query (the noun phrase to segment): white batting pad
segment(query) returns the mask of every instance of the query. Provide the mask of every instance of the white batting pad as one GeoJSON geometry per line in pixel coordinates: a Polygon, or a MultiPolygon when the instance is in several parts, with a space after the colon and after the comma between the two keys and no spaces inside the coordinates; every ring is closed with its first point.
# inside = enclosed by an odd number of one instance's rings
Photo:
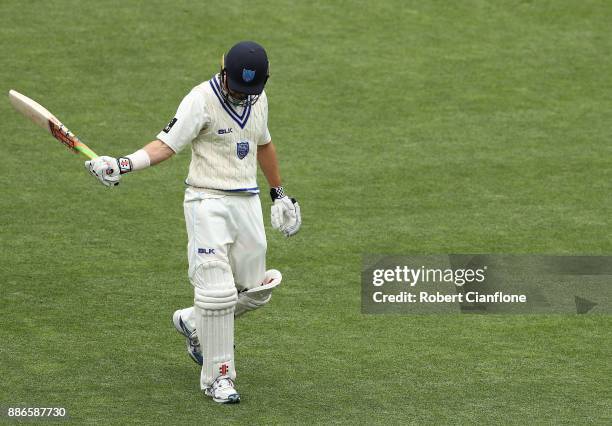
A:
{"type": "Polygon", "coordinates": [[[222,261],[209,261],[198,266],[192,278],[195,292],[194,307],[196,328],[202,351],[203,361],[200,384],[202,389],[208,388],[218,376],[228,376],[233,380],[236,376],[234,361],[234,312],[237,299],[237,293],[230,266],[222,261]]]}

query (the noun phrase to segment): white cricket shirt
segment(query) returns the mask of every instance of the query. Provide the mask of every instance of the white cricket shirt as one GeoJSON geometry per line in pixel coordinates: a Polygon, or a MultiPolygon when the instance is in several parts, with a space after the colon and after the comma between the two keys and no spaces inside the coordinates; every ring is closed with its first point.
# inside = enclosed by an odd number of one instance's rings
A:
{"type": "Polygon", "coordinates": [[[193,88],[180,104],[175,116],[165,128],[156,137],[166,144],[174,151],[178,153],[191,142],[192,157],[186,182],[190,186],[208,189],[235,192],[259,192],[256,180],[257,172],[257,146],[269,143],[271,139],[267,124],[268,114],[267,98],[264,91],[254,106],[235,107],[224,101],[221,91],[219,74],[193,88]]]}

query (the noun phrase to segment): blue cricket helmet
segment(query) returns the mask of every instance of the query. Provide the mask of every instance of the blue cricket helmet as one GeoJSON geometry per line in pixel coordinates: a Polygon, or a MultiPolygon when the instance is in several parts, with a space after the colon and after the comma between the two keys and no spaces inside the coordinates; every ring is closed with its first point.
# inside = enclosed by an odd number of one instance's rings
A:
{"type": "Polygon", "coordinates": [[[269,63],[265,49],[257,43],[252,41],[243,41],[234,45],[223,57],[222,72],[224,72],[227,80],[227,84],[230,90],[247,95],[260,95],[263,91],[269,76],[269,63]]]}

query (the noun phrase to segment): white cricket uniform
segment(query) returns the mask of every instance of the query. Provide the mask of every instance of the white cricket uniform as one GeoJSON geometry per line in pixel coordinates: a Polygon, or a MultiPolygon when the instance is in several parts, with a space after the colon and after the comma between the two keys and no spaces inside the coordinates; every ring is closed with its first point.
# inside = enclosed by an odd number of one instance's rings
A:
{"type": "Polygon", "coordinates": [[[257,146],[269,143],[271,138],[267,125],[268,108],[266,95],[264,91],[255,105],[239,108],[227,104],[222,96],[217,75],[197,86],[183,99],[173,119],[156,137],[178,153],[191,142],[192,158],[186,183],[184,209],[188,235],[189,277],[202,260],[218,259],[228,261],[232,269],[236,285],[239,291],[257,286],[262,282],[265,272],[266,240],[256,178],[257,174],[257,146]]]}
{"type": "MultiPolygon", "coordinates": [[[[271,138],[267,125],[268,108],[266,96],[263,92],[255,105],[237,108],[225,102],[221,92],[219,74],[193,88],[180,104],[174,118],[156,137],[177,153],[191,143],[192,157],[186,182],[184,209],[188,238],[189,277],[193,285],[197,268],[205,263],[218,260],[230,264],[236,289],[241,291],[259,286],[263,282],[265,271],[266,239],[257,183],[257,146],[269,143],[271,138]]],[[[220,370],[235,379],[235,370],[233,364],[233,322],[226,334],[231,333],[231,340],[226,342],[224,351],[218,353],[210,352],[213,361],[207,362],[206,353],[200,381],[202,389],[210,385],[220,370]]],[[[198,324],[205,326],[195,307],[182,310],[182,314],[191,329],[198,329],[200,341],[206,346],[198,324]]]]}

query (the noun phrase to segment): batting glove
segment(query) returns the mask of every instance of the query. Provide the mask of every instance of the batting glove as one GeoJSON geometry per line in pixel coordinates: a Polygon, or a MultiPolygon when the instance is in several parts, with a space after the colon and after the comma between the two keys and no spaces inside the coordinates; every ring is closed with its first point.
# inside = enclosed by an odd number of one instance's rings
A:
{"type": "Polygon", "coordinates": [[[119,164],[117,159],[109,156],[101,156],[89,161],[85,161],[85,167],[91,175],[97,178],[101,183],[107,187],[111,187],[119,185],[121,177],[119,164]]]}
{"type": "Polygon", "coordinates": [[[290,198],[285,195],[283,187],[274,187],[269,191],[273,201],[271,208],[271,222],[273,228],[279,230],[287,237],[294,235],[298,232],[301,226],[301,216],[300,207],[298,203],[294,198],[290,198]]]}

